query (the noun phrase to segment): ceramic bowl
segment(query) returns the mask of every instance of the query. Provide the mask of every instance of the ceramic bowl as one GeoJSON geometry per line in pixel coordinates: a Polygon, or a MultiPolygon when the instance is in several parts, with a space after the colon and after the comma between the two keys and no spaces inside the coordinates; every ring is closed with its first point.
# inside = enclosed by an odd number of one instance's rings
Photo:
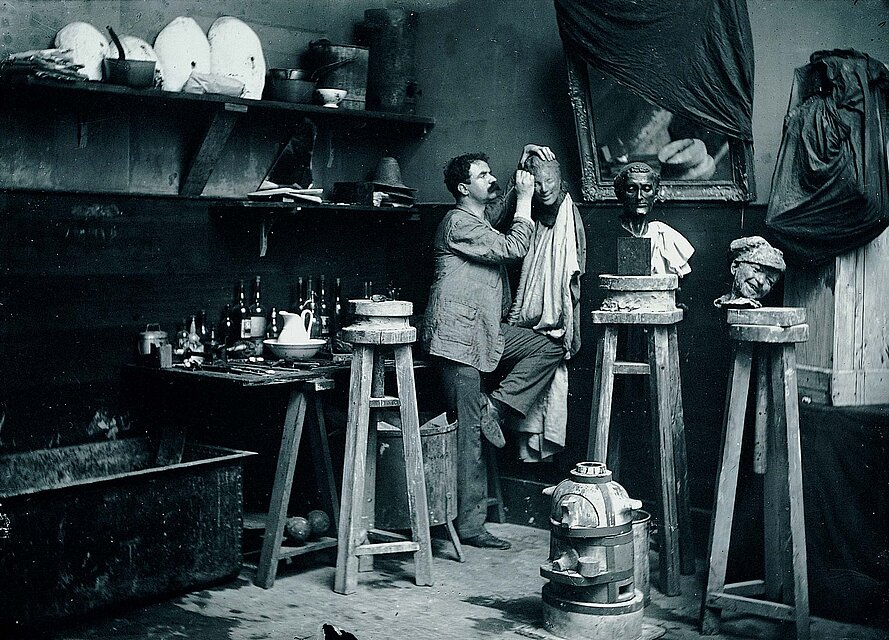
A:
{"type": "Polygon", "coordinates": [[[311,358],[317,354],[321,347],[325,345],[326,341],[322,339],[311,339],[305,343],[298,343],[292,344],[280,343],[275,339],[266,339],[263,342],[277,358],[291,360],[303,360],[311,358]]]}
{"type": "Polygon", "coordinates": [[[344,89],[324,88],[318,88],[316,91],[323,106],[331,108],[337,108],[339,104],[344,98],[348,91],[344,89]]]}

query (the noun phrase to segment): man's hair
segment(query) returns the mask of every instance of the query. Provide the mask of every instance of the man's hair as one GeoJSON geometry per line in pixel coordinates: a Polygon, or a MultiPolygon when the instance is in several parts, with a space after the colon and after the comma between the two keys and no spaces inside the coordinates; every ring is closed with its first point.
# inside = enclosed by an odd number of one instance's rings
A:
{"type": "Polygon", "coordinates": [[[657,189],[660,181],[660,174],[649,165],[643,162],[633,162],[624,166],[614,179],[613,183],[616,197],[619,202],[623,202],[627,178],[630,173],[645,174],[651,174],[654,184],[654,188],[657,189]]]}
{"type": "Polygon", "coordinates": [[[470,168],[473,162],[480,161],[488,163],[489,159],[487,155],[483,153],[468,153],[453,158],[447,163],[444,169],[444,182],[446,186],[455,199],[459,199],[461,195],[457,189],[458,184],[469,182],[470,178],[470,168]]]}

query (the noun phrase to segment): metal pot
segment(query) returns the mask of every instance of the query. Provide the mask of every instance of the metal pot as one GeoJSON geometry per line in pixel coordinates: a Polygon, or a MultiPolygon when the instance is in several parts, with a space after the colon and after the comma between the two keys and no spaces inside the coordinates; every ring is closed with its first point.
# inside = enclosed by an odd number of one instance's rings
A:
{"type": "Polygon", "coordinates": [[[162,346],[169,344],[167,332],[160,330],[159,324],[156,323],[146,324],[146,330],[139,333],[139,338],[138,347],[140,355],[150,355],[152,351],[152,346],[159,351],[162,346]]]}

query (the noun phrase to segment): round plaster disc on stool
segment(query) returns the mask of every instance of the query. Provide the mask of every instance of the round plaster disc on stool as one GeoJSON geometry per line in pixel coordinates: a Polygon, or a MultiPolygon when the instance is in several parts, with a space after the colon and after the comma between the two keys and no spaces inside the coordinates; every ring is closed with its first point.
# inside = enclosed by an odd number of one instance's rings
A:
{"type": "Polygon", "coordinates": [[[104,35],[94,26],[85,22],[73,22],[64,26],[56,35],[54,41],[55,46],[61,49],[70,49],[74,63],[82,65],[79,73],[92,80],[102,80],[102,62],[108,42],[104,35]]]}
{"type": "Polygon", "coordinates": [[[217,19],[208,30],[208,38],[210,46],[211,73],[216,75],[230,77],[243,83],[244,89],[243,98],[260,100],[265,85],[266,65],[261,43],[255,32],[245,22],[230,16],[224,16],[217,19]]]}
{"type": "Polygon", "coordinates": [[[154,42],[154,49],[164,80],[163,90],[176,92],[181,91],[193,70],[204,74],[210,71],[210,46],[206,36],[196,21],[191,17],[178,16],[161,30],[154,42]]]}
{"type": "Polygon", "coordinates": [[[706,155],[701,163],[688,169],[687,171],[679,175],[676,179],[683,180],[708,180],[715,172],[716,169],[714,157],[706,155]]]}

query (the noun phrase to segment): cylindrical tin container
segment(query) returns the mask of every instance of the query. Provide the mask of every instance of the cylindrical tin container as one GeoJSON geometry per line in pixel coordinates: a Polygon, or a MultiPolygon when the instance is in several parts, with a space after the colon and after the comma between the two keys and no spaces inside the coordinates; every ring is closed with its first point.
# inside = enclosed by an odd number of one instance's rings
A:
{"type": "Polygon", "coordinates": [[[651,514],[638,508],[635,512],[632,525],[634,549],[634,578],[635,588],[642,592],[644,606],[649,605],[651,600],[650,589],[650,562],[649,555],[651,514]]]}
{"type": "Polygon", "coordinates": [[[416,44],[417,13],[400,8],[376,8],[365,10],[364,19],[357,31],[363,43],[369,46],[367,105],[368,109],[392,112],[414,113],[416,100],[416,89],[414,63],[416,44]]]}
{"type": "MultiPolygon", "coordinates": [[[[452,522],[457,516],[456,492],[457,488],[456,459],[457,445],[457,422],[447,422],[445,413],[421,425],[420,432],[430,525],[435,526],[452,522]]],[[[396,410],[389,420],[396,424],[377,423],[377,457],[375,507],[375,526],[382,529],[409,529],[411,525],[408,507],[403,442],[396,410]]]]}

